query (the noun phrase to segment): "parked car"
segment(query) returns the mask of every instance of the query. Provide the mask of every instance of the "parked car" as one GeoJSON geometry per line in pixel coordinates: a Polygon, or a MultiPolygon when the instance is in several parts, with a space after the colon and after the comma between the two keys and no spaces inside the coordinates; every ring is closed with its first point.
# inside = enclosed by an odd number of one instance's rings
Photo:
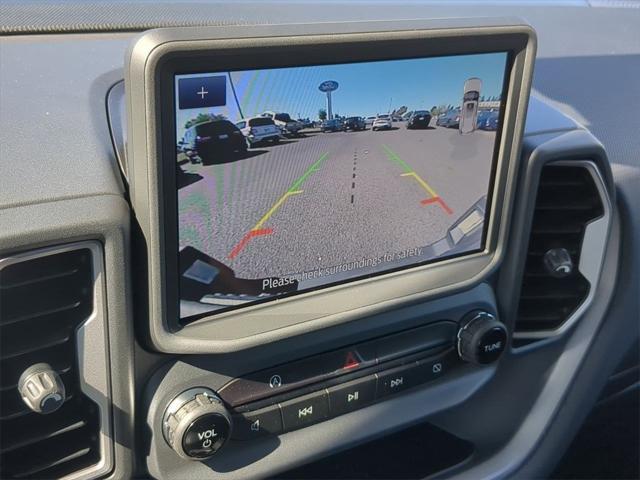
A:
{"type": "Polygon", "coordinates": [[[496,110],[487,110],[479,112],[477,119],[477,128],[482,130],[486,130],[493,131],[497,130],[499,121],[499,112],[496,110]]]}
{"type": "Polygon", "coordinates": [[[383,115],[378,115],[373,122],[372,127],[372,131],[391,129],[392,127],[392,123],[390,115],[385,114],[383,115]]]}
{"type": "Polygon", "coordinates": [[[350,130],[357,131],[365,130],[366,128],[365,120],[361,117],[347,117],[344,122],[344,131],[350,130]]]}
{"type": "Polygon", "coordinates": [[[321,131],[324,133],[331,132],[344,131],[345,129],[343,121],[340,119],[333,119],[329,120],[324,120],[321,126],[321,131]]]}
{"type": "Polygon", "coordinates": [[[408,120],[406,125],[407,129],[428,128],[431,121],[431,116],[430,112],[423,110],[414,111],[408,120]]]}
{"type": "Polygon", "coordinates": [[[228,120],[213,120],[193,125],[187,129],[184,136],[184,151],[194,164],[197,160],[197,156],[201,160],[203,164],[210,164],[231,154],[236,153],[246,153],[248,146],[245,137],[238,127],[228,120]]]}
{"type": "Polygon", "coordinates": [[[277,127],[272,119],[265,117],[254,117],[237,122],[236,124],[248,141],[250,146],[256,145],[265,142],[271,142],[275,143],[279,142],[281,134],[279,128],[277,127]]]}
{"type": "Polygon", "coordinates": [[[261,116],[269,118],[273,120],[276,126],[280,128],[282,135],[287,136],[298,136],[300,131],[303,127],[302,124],[292,119],[288,113],[280,113],[272,111],[265,111],[261,116]]]}
{"type": "Polygon", "coordinates": [[[307,118],[308,119],[298,119],[297,121],[301,126],[303,128],[314,128],[314,126],[315,126],[313,121],[307,118]]]}
{"type": "Polygon", "coordinates": [[[445,127],[450,128],[458,128],[460,121],[460,110],[456,109],[451,109],[445,113],[440,115],[436,121],[436,125],[445,127]]]}

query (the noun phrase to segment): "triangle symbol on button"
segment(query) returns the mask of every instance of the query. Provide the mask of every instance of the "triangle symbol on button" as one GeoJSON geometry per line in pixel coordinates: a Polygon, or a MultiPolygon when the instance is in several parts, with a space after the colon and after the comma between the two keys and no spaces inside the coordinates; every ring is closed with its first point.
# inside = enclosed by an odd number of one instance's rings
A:
{"type": "Polygon", "coordinates": [[[344,369],[348,369],[357,367],[360,363],[358,359],[357,358],[355,353],[351,351],[350,350],[347,354],[343,368],[344,369]]]}

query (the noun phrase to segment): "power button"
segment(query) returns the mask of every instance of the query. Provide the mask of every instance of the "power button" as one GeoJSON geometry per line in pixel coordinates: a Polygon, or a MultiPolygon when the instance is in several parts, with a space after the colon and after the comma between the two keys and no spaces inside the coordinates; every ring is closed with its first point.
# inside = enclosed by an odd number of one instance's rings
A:
{"type": "Polygon", "coordinates": [[[202,459],[207,458],[214,454],[225,442],[229,435],[229,422],[227,418],[217,413],[212,413],[201,416],[191,423],[183,435],[182,446],[186,455],[195,459],[202,459]]]}

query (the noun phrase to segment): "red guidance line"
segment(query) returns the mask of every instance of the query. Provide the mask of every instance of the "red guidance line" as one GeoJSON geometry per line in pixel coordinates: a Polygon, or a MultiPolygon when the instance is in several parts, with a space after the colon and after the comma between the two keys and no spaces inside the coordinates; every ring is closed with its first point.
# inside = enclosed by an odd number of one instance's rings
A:
{"type": "Polygon", "coordinates": [[[434,197],[422,200],[420,203],[423,205],[426,205],[434,203],[438,203],[445,212],[450,216],[453,212],[450,208],[444,201],[441,197],[437,196],[438,197],[434,197]]]}
{"type": "Polygon", "coordinates": [[[270,228],[264,228],[266,229],[251,230],[245,234],[243,238],[240,241],[233,249],[229,254],[229,258],[233,259],[242,251],[245,246],[253,237],[269,235],[273,233],[273,230],[270,228]]]}

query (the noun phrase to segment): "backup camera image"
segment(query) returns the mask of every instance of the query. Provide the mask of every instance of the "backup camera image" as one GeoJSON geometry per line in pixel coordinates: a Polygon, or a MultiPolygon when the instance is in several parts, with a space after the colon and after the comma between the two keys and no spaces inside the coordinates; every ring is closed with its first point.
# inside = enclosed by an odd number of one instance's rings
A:
{"type": "Polygon", "coordinates": [[[480,251],[483,247],[507,56],[506,52],[429,58],[227,72],[191,74],[175,76],[176,160],[179,231],[180,316],[183,320],[218,311],[480,251]]]}

